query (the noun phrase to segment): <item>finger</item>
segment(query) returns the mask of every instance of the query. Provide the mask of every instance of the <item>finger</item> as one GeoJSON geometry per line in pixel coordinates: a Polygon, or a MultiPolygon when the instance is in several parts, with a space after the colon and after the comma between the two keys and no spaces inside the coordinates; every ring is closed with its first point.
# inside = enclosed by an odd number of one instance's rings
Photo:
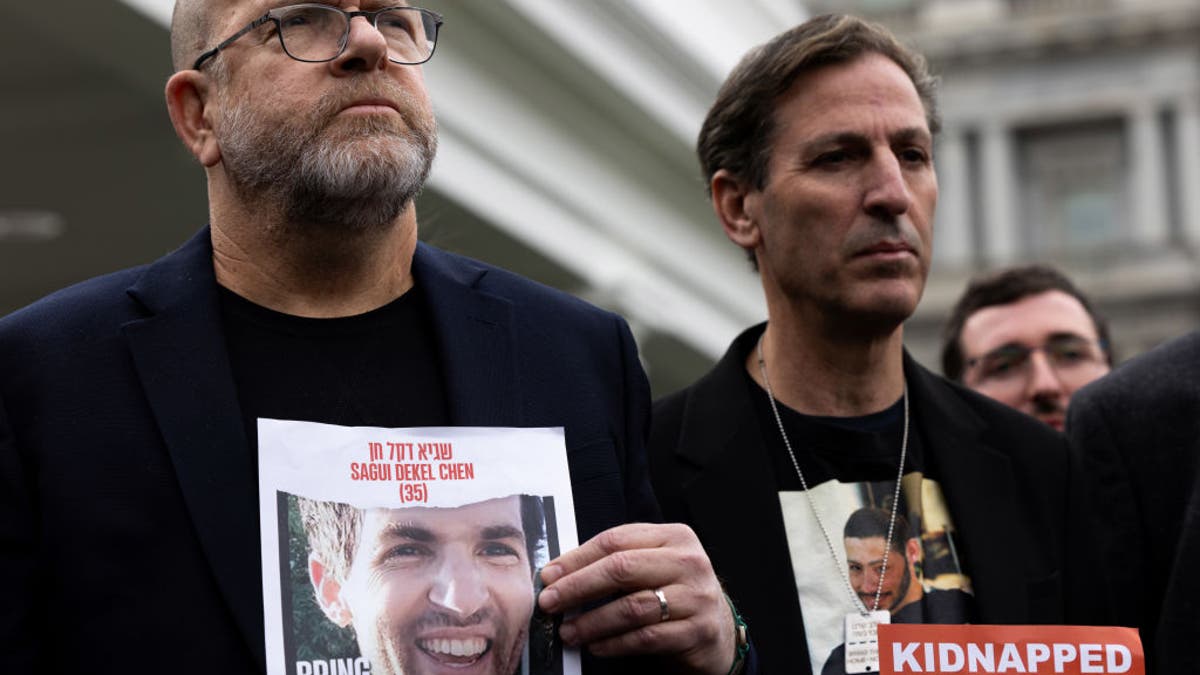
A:
{"type": "Polygon", "coordinates": [[[689,621],[668,621],[648,625],[607,639],[588,644],[586,649],[597,656],[606,657],[646,654],[673,654],[700,653],[702,647],[718,643],[719,637],[714,629],[706,624],[699,624],[689,621]]]}
{"type": "MultiPolygon", "coordinates": [[[[653,590],[641,590],[625,595],[602,606],[577,616],[563,623],[559,633],[566,644],[573,646],[601,641],[650,625],[664,622],[662,604],[653,590]]],[[[671,585],[660,589],[667,603],[667,621],[678,621],[686,619],[696,613],[701,603],[693,590],[683,585],[671,585]]]]}
{"type": "Polygon", "coordinates": [[[538,597],[538,603],[542,610],[549,613],[557,613],[617,594],[669,585],[682,577],[684,570],[677,550],[667,548],[616,551],[580,570],[567,574],[542,590],[538,597]]]}
{"type": "Polygon", "coordinates": [[[549,562],[542,570],[542,580],[548,585],[552,584],[561,577],[584,568],[613,553],[626,550],[656,548],[666,546],[680,536],[680,529],[691,531],[685,526],[674,524],[654,524],[636,523],[618,526],[604,531],[590,539],[585,543],[549,562]]]}

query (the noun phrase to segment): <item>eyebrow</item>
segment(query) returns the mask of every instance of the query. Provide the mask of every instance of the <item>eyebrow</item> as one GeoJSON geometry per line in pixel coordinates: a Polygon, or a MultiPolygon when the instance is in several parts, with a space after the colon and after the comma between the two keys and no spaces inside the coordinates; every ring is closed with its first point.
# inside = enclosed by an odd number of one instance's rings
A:
{"type": "Polygon", "coordinates": [[[931,133],[926,129],[922,127],[908,127],[898,131],[891,137],[894,142],[914,142],[932,143],[933,138],[931,133]]]}
{"type": "MultiPolygon", "coordinates": [[[[829,145],[844,145],[869,144],[869,139],[861,133],[845,131],[841,131],[822,135],[804,142],[804,148],[809,149],[829,145]]],[[[913,142],[932,143],[932,135],[925,129],[921,127],[906,127],[895,132],[889,136],[889,142],[894,143],[913,142]]]]}
{"type": "Polygon", "coordinates": [[[380,538],[390,537],[410,539],[416,541],[427,543],[437,541],[437,536],[430,529],[418,526],[412,523],[388,523],[380,533],[380,538]]]}
{"type": "MultiPolygon", "coordinates": [[[[380,532],[380,539],[387,538],[400,538],[427,543],[435,542],[438,538],[435,532],[427,528],[411,523],[389,523],[380,532]]],[[[499,540],[511,538],[524,538],[524,531],[509,524],[486,526],[480,532],[480,539],[489,540],[499,540]]]]}
{"type": "MultiPolygon", "coordinates": [[[[1078,340],[1086,342],[1094,341],[1092,339],[1077,333],[1070,331],[1060,331],[1049,334],[1042,343],[1042,345],[1065,340],[1078,340]]],[[[1016,340],[1012,340],[999,345],[986,353],[990,354],[1000,350],[1016,348],[1025,349],[1032,349],[1023,342],[1016,340]]]]}
{"type": "Polygon", "coordinates": [[[510,525],[494,525],[483,528],[480,535],[481,539],[488,540],[499,540],[511,538],[524,538],[524,532],[520,529],[510,525]]]}
{"type": "Polygon", "coordinates": [[[1046,339],[1046,342],[1068,339],[1077,339],[1085,341],[1088,341],[1092,339],[1081,334],[1071,331],[1061,331],[1050,334],[1046,339]]]}

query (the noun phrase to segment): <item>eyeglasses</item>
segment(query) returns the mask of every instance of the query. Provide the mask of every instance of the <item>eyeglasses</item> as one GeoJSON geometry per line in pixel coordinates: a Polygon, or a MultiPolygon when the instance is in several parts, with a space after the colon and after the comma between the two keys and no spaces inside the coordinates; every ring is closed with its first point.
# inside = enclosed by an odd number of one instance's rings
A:
{"type": "Polygon", "coordinates": [[[281,44],[286,54],[293,59],[305,62],[328,62],[339,56],[347,49],[351,20],[356,17],[364,17],[384,36],[389,48],[388,59],[396,64],[417,65],[428,61],[434,52],[438,31],[444,19],[438,14],[429,10],[413,7],[390,7],[373,11],[346,11],[340,8],[321,4],[296,4],[273,9],[248,24],[236,33],[199,57],[192,68],[198,70],[206,62],[245,34],[269,22],[273,22],[281,44]]]}
{"type": "Polygon", "coordinates": [[[979,385],[1005,386],[1024,383],[1031,373],[1031,358],[1033,353],[1040,352],[1044,354],[1051,368],[1059,375],[1091,374],[1106,361],[1106,346],[1100,341],[1095,341],[1072,335],[1051,337],[1041,346],[1033,347],[1017,344],[1004,345],[981,356],[967,359],[965,364],[967,371],[976,370],[979,385]]]}

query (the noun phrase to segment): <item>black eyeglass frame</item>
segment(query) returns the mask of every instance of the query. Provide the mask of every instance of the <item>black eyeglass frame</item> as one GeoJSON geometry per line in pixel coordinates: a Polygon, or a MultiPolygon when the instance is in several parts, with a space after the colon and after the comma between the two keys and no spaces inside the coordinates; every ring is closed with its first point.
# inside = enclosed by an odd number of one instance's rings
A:
{"type": "Polygon", "coordinates": [[[445,18],[436,12],[424,8],[404,6],[395,6],[369,11],[354,11],[348,12],[337,7],[315,3],[301,3],[272,9],[249,23],[234,34],[198,57],[193,66],[193,70],[199,70],[206,61],[213,58],[234,42],[251,31],[271,21],[276,23],[276,34],[285,53],[294,60],[309,63],[321,63],[331,61],[339,57],[347,48],[352,19],[360,16],[366,18],[374,28],[378,29],[377,20],[380,14],[398,10],[419,12],[425,17],[431,18],[434,24],[433,45],[428,55],[422,61],[396,61],[389,56],[389,60],[400,65],[420,65],[430,60],[436,48],[438,35],[445,18]],[[298,7],[321,7],[328,10],[341,12],[346,18],[346,29],[339,43],[339,49],[334,55],[326,59],[302,59],[292,55],[283,39],[279,18],[276,13],[298,7]]]}
{"type": "MultiPolygon", "coordinates": [[[[1052,339],[1037,347],[1030,347],[1023,345],[1011,345],[1003,346],[981,355],[964,360],[964,371],[973,369],[988,359],[996,356],[1001,352],[1006,350],[1022,353],[1022,363],[1031,358],[1033,353],[1040,351],[1044,353],[1054,340],[1052,339]]],[[[1098,349],[1102,361],[1108,356],[1108,342],[1100,338],[1095,340],[1076,336],[1071,339],[1098,349]]]]}

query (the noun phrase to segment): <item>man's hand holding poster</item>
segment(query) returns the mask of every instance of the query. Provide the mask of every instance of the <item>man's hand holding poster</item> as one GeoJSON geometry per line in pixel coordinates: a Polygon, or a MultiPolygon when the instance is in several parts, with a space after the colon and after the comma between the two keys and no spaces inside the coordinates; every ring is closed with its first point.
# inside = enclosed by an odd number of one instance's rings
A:
{"type": "Polygon", "coordinates": [[[272,675],[422,675],[432,673],[508,675],[515,673],[579,674],[578,652],[561,648],[552,619],[535,610],[535,573],[545,563],[578,544],[562,429],[454,428],[385,429],[260,419],[259,424],[259,466],[268,672],[272,675]]]}

